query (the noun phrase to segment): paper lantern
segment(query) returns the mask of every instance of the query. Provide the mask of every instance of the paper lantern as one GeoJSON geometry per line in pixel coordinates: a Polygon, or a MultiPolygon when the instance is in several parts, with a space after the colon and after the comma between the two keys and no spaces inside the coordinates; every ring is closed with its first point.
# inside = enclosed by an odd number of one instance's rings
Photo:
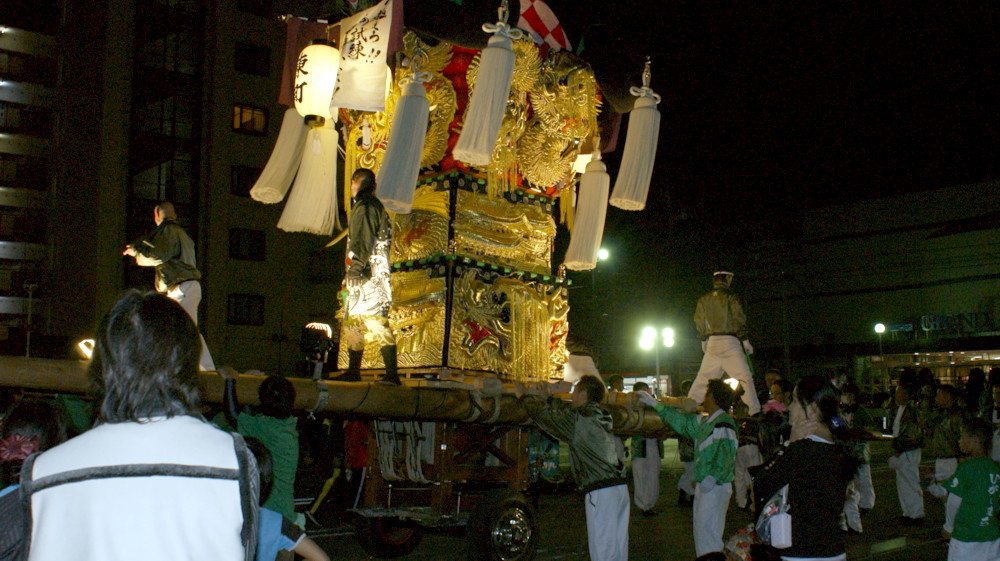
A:
{"type": "Polygon", "coordinates": [[[610,203],[625,210],[642,210],[645,206],[652,175],[659,134],[660,115],[657,106],[661,98],[649,86],[651,80],[650,63],[647,59],[643,75],[643,87],[630,89],[633,96],[638,96],[630,113],[625,146],[619,171],[610,203]]]}
{"type": "Polygon", "coordinates": [[[336,82],[340,58],[339,51],[327,41],[319,39],[303,49],[299,56],[296,69],[294,91],[295,109],[304,118],[308,119],[312,116],[328,119],[332,116],[330,103],[336,82]]]}
{"type": "Polygon", "coordinates": [[[599,143],[595,142],[595,149],[586,170],[580,181],[571,240],[564,262],[567,268],[573,270],[589,270],[595,268],[598,260],[598,251],[601,247],[610,187],[610,177],[601,158],[599,143]]]}

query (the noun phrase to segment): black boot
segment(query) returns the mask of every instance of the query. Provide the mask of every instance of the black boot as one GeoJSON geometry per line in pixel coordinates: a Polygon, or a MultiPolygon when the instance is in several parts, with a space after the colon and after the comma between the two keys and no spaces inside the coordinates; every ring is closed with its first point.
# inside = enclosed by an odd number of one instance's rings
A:
{"type": "Polygon", "coordinates": [[[397,360],[397,348],[394,344],[390,346],[385,346],[381,348],[381,353],[383,357],[385,368],[385,372],[384,376],[380,378],[379,382],[395,385],[402,385],[398,375],[397,360]]]}
{"type": "Polygon", "coordinates": [[[346,372],[337,379],[343,381],[357,382],[361,380],[360,375],[360,371],[363,355],[363,350],[348,350],[349,363],[346,372]]]}

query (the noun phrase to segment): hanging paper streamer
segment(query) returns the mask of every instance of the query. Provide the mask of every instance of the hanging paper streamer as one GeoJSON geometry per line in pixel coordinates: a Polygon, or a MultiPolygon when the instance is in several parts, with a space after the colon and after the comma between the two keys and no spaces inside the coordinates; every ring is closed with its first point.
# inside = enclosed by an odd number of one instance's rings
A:
{"type": "Polygon", "coordinates": [[[377,177],[377,195],[387,210],[394,213],[409,213],[412,205],[428,124],[429,106],[424,83],[430,79],[430,74],[420,70],[422,53],[418,51],[413,61],[413,76],[400,82],[403,92],[398,101],[392,123],[385,155],[377,177]]]}
{"type": "Polygon", "coordinates": [[[314,128],[308,133],[300,167],[291,192],[277,227],[287,232],[305,232],[320,235],[331,235],[336,221],[337,214],[336,185],[338,136],[333,119],[328,119],[323,127],[314,128]]]}
{"type": "Polygon", "coordinates": [[[307,135],[308,129],[303,120],[295,109],[290,108],[286,110],[275,146],[260,176],[250,191],[251,198],[259,202],[267,204],[274,204],[283,200],[293,180],[298,169],[307,135]]]}
{"type": "Polygon", "coordinates": [[[651,79],[650,63],[647,59],[643,74],[643,87],[630,89],[633,96],[638,96],[630,113],[625,147],[610,204],[625,210],[642,210],[645,206],[652,175],[659,134],[660,114],[656,106],[662,98],[649,87],[651,79]]]}
{"type": "Polygon", "coordinates": [[[507,0],[503,0],[498,12],[498,22],[494,24],[485,24],[481,27],[485,32],[492,33],[487,46],[482,52],[475,87],[463,119],[462,131],[453,152],[455,159],[472,165],[483,166],[490,162],[506,109],[515,62],[512,40],[520,39],[524,34],[520,29],[513,29],[507,24],[508,6],[507,0]]]}
{"type": "Polygon", "coordinates": [[[595,142],[595,149],[591,160],[580,182],[578,200],[575,212],[575,223],[564,263],[569,270],[590,270],[596,267],[604,229],[610,186],[610,179],[600,155],[599,143],[595,142]]]}

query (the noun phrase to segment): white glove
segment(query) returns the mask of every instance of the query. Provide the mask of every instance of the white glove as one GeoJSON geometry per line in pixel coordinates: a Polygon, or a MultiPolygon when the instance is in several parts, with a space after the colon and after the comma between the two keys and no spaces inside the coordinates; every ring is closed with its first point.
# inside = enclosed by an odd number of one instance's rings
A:
{"type": "Polygon", "coordinates": [[[742,344],[744,350],[747,355],[752,355],[754,351],[753,347],[749,341],[750,340],[744,340],[743,339],[742,344]]]}
{"type": "Polygon", "coordinates": [[[707,340],[702,340],[701,343],[701,348],[703,352],[703,353],[707,353],[707,340]]]}
{"type": "Polygon", "coordinates": [[[642,403],[651,407],[655,407],[657,402],[653,396],[647,392],[643,391],[635,392],[638,400],[642,403]]]}

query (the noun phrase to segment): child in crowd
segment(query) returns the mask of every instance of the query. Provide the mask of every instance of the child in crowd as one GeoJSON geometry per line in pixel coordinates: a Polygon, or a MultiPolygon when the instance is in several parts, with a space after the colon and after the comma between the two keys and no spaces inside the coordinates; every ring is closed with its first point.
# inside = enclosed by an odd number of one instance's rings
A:
{"type": "MultiPolygon", "coordinates": [[[[293,552],[308,561],[329,561],[327,554],[297,526],[279,513],[262,506],[259,519],[256,561],[273,561],[277,558],[279,551],[293,552]]],[[[245,442],[257,461],[260,478],[260,492],[261,504],[265,503],[272,490],[273,479],[272,475],[272,457],[266,446],[254,437],[247,437],[245,442]]]]}
{"type": "Polygon", "coordinates": [[[20,402],[12,409],[0,426],[0,561],[17,560],[22,543],[23,512],[18,491],[18,476],[24,460],[33,453],[46,450],[66,440],[66,427],[60,412],[51,402],[29,399],[20,402]]]}
{"type": "MultiPolygon", "coordinates": [[[[647,438],[639,435],[631,437],[631,447],[632,467],[634,486],[634,503],[643,516],[654,516],[658,513],[654,509],[659,496],[659,485],[661,462],[663,451],[662,441],[656,438],[647,438]]],[[[639,381],[633,387],[633,392],[641,391],[649,393],[649,384],[639,381]]]]}
{"type": "Polygon", "coordinates": [[[927,484],[927,490],[935,497],[945,499],[948,493],[941,484],[950,480],[958,465],[958,458],[961,453],[959,446],[963,422],[966,416],[959,400],[959,394],[956,388],[950,385],[940,385],[937,390],[935,400],[936,408],[928,417],[924,430],[927,437],[924,443],[924,455],[935,460],[934,475],[927,484]]]}
{"type": "Polygon", "coordinates": [[[923,435],[918,418],[917,408],[912,399],[913,387],[900,382],[895,391],[894,398],[896,407],[892,428],[893,442],[892,440],[893,455],[888,460],[890,468],[895,470],[897,491],[902,513],[900,523],[907,526],[919,526],[923,524],[924,511],[923,496],[920,486],[919,473],[923,435]]]}
{"type": "Polygon", "coordinates": [[[613,423],[610,413],[599,405],[605,396],[605,386],[601,379],[592,375],[584,375],[575,386],[570,404],[541,397],[526,395],[523,384],[515,384],[515,391],[527,413],[541,429],[570,445],[571,470],[581,492],[585,497],[585,506],[589,552],[592,561],[628,561],[629,498],[626,483],[625,468],[616,455],[611,430],[613,423]]]}
{"type": "Polygon", "coordinates": [[[296,418],[292,408],[296,395],[294,387],[289,380],[277,375],[268,376],[258,387],[259,411],[241,411],[236,396],[235,383],[238,375],[233,369],[223,366],[218,371],[226,380],[224,399],[224,413],[229,424],[241,435],[258,439],[268,448],[272,457],[274,488],[264,506],[281,514],[293,522],[302,522],[294,509],[294,483],[298,467],[299,441],[296,418]]]}
{"type": "Polygon", "coordinates": [[[989,422],[983,419],[970,419],[963,424],[960,442],[961,451],[969,456],[958,467],[947,487],[949,493],[946,505],[945,521],[942,533],[946,539],[950,538],[948,561],[994,561],[1000,558],[1000,527],[998,527],[997,514],[1000,509],[1000,467],[986,455],[992,439],[992,428],[989,422]]]}
{"type": "Polygon", "coordinates": [[[722,551],[726,513],[731,496],[734,477],[736,452],[738,439],[735,421],[727,414],[734,397],[733,391],[720,379],[708,380],[706,393],[701,406],[706,415],[698,415],[673,408],[690,400],[670,400],[669,404],[657,402],[649,394],[637,393],[639,401],[654,408],[663,422],[680,434],[685,435],[693,440],[696,453],[694,471],[694,479],[696,483],[693,518],[695,548],[697,556],[722,551]]]}

